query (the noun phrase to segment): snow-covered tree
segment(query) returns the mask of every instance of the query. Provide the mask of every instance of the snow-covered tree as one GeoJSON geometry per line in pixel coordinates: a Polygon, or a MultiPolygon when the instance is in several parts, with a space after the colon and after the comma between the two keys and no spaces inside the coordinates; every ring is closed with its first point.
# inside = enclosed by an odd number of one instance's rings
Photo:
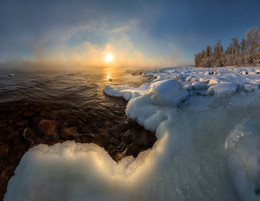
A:
{"type": "Polygon", "coordinates": [[[252,65],[255,61],[257,56],[257,52],[259,44],[259,40],[258,29],[255,27],[254,26],[252,30],[251,27],[246,33],[245,35],[247,40],[248,46],[248,63],[252,65]]]}
{"type": "Polygon", "coordinates": [[[251,28],[245,34],[246,39],[242,39],[240,43],[237,37],[231,38],[231,43],[227,47],[225,51],[221,44],[221,40],[217,39],[216,43],[212,52],[212,47],[208,45],[205,50],[194,55],[195,57],[195,65],[199,67],[223,66],[244,65],[260,65],[260,47],[258,29],[255,27],[251,28]]]}

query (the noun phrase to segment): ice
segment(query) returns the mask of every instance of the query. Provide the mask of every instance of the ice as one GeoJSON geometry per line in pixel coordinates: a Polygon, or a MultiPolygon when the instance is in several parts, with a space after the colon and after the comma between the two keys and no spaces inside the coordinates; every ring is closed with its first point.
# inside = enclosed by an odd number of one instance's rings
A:
{"type": "Polygon", "coordinates": [[[218,79],[213,77],[213,79],[212,77],[209,81],[209,85],[214,85],[219,84],[219,80],[218,79]]]}
{"type": "Polygon", "coordinates": [[[228,163],[233,181],[239,195],[242,200],[248,200],[252,201],[259,200],[260,188],[260,140],[259,131],[260,127],[256,125],[252,125],[252,123],[246,119],[239,124],[238,124],[232,132],[228,136],[225,143],[225,148],[229,154],[229,163],[228,163]],[[247,192],[256,192],[254,193],[245,193],[247,192]]]}
{"type": "Polygon", "coordinates": [[[192,85],[193,89],[196,90],[203,90],[208,89],[208,85],[203,82],[193,82],[192,85]]]}
{"type": "Polygon", "coordinates": [[[104,88],[104,92],[108,95],[118,97],[122,97],[126,100],[128,101],[133,98],[137,97],[144,93],[150,86],[150,85],[151,84],[147,83],[138,88],[135,88],[122,85],[113,85],[113,87],[109,86],[107,86],[104,88]]]}
{"type": "Polygon", "coordinates": [[[72,142],[67,142],[53,146],[39,145],[29,150],[23,157],[8,185],[4,201],[59,200],[67,201],[78,200],[108,200],[119,201],[142,200],[147,201],[168,200],[179,201],[200,200],[237,201],[260,200],[260,144],[260,95],[259,88],[248,93],[243,89],[246,84],[259,86],[260,74],[250,74],[250,72],[256,72],[259,68],[169,68],[146,72],[142,75],[156,78],[153,82],[143,85],[139,88],[117,85],[105,86],[104,91],[107,95],[125,98],[128,102],[126,110],[126,115],[148,129],[156,132],[157,141],[152,148],[139,154],[137,158],[129,157],[124,158],[118,163],[112,160],[105,150],[94,144],[83,144],[72,142]],[[212,89],[212,95],[206,94],[206,88],[212,89]],[[198,84],[198,79],[207,81],[198,84]],[[246,70],[249,74],[240,74],[246,70]],[[185,90],[190,87],[189,91],[185,90]]]}
{"type": "Polygon", "coordinates": [[[245,107],[254,102],[255,102],[259,101],[260,103],[260,92],[259,90],[252,93],[236,94],[236,95],[232,97],[231,101],[231,105],[239,107],[245,107]]]}
{"type": "Polygon", "coordinates": [[[219,84],[211,86],[208,90],[207,92],[209,95],[213,95],[219,97],[225,97],[230,96],[236,93],[237,88],[235,84],[226,82],[226,83],[219,84]]]}
{"type": "Polygon", "coordinates": [[[255,85],[249,84],[245,84],[244,86],[244,90],[250,92],[257,90],[259,87],[255,85]]]}

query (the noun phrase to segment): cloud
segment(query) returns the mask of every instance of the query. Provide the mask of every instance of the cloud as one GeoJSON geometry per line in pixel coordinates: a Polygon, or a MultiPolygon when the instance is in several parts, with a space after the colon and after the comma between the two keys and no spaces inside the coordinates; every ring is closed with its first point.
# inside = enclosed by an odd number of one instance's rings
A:
{"type": "MultiPolygon", "coordinates": [[[[164,19],[165,3],[153,1],[146,2],[138,0],[128,1],[122,1],[116,0],[111,3],[110,1],[76,0],[72,2],[65,0],[61,2],[56,0],[52,1],[26,0],[22,2],[18,0],[8,1],[3,0],[0,4],[0,25],[4,31],[0,31],[0,42],[2,47],[0,51],[1,61],[16,60],[23,59],[31,62],[62,63],[81,66],[85,65],[87,66],[94,65],[101,66],[108,65],[103,62],[105,52],[110,48],[115,55],[115,60],[114,65],[131,66],[170,66],[182,63],[181,56],[173,57],[178,50],[176,43],[174,47],[169,46],[170,39],[158,33],[165,32],[165,30],[160,28],[161,20],[169,22],[169,19],[164,19]]],[[[178,55],[183,54],[179,51],[178,55]]]]}
{"type": "Polygon", "coordinates": [[[93,20],[85,24],[80,23],[71,27],[62,27],[53,29],[46,35],[33,44],[34,61],[49,63],[59,63],[84,68],[94,66],[104,66],[108,65],[104,60],[106,53],[112,52],[115,58],[114,62],[109,65],[130,67],[145,67],[168,66],[175,66],[183,62],[177,47],[168,41],[155,41],[144,31],[139,26],[138,21],[130,21],[121,25],[111,28],[108,23],[93,21],[93,20]]]}

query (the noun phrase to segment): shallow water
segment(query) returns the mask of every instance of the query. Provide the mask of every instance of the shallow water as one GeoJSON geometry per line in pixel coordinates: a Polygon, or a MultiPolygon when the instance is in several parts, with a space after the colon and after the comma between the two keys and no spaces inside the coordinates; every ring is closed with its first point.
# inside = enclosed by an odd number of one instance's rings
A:
{"type": "Polygon", "coordinates": [[[140,152],[151,147],[156,139],[154,133],[145,130],[135,122],[128,120],[125,114],[126,101],[119,98],[115,98],[104,95],[103,91],[104,85],[115,84],[125,84],[136,87],[149,80],[141,76],[139,72],[132,70],[105,68],[101,68],[96,70],[72,72],[68,71],[54,71],[50,72],[42,71],[24,71],[1,69],[0,80],[0,157],[1,160],[0,171],[4,173],[0,179],[1,187],[1,198],[5,192],[6,184],[25,151],[38,144],[46,144],[50,145],[68,140],[72,140],[83,143],[95,143],[105,148],[113,159],[117,161],[122,159],[125,156],[132,155],[136,157],[140,152]],[[39,128],[39,122],[44,119],[57,121],[57,126],[54,135],[45,135],[39,128]],[[10,75],[11,72],[14,76],[10,75]]]}

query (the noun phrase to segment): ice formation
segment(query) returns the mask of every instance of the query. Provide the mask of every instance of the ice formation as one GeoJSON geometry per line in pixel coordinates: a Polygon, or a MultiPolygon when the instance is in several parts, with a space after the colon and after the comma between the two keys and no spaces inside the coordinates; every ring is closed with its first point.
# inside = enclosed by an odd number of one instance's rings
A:
{"type": "Polygon", "coordinates": [[[217,200],[221,201],[252,200],[260,200],[260,95],[259,91],[260,79],[259,68],[168,68],[143,73],[143,76],[153,76],[155,80],[138,88],[116,85],[108,86],[103,89],[106,94],[125,98],[128,102],[126,112],[127,116],[137,121],[147,129],[156,131],[157,141],[152,148],[139,154],[137,158],[129,157],[122,159],[118,164],[111,159],[105,150],[93,144],[79,144],[72,142],[67,142],[53,146],[39,145],[29,150],[22,159],[9,183],[5,201],[52,200],[62,200],[66,201],[79,200],[176,200],[217,200]],[[248,87],[253,85],[253,90],[248,87]]]}

